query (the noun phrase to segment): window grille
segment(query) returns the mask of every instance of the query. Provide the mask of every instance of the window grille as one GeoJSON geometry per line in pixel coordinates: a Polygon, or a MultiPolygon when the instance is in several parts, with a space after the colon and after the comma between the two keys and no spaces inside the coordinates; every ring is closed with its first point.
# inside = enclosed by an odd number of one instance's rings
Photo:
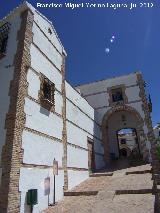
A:
{"type": "Polygon", "coordinates": [[[122,90],[119,88],[120,89],[116,89],[112,90],[112,98],[113,102],[123,101],[123,97],[122,90]]]}
{"type": "Polygon", "coordinates": [[[50,111],[54,110],[54,106],[55,102],[54,97],[55,90],[55,86],[53,82],[52,82],[44,76],[42,74],[41,79],[40,95],[40,100],[41,106],[45,108],[50,111]]]}
{"type": "Polygon", "coordinates": [[[43,98],[48,100],[52,102],[54,102],[54,95],[55,85],[47,79],[45,77],[43,84],[43,98]]]}
{"type": "Polygon", "coordinates": [[[121,144],[126,144],[126,139],[121,139],[121,144]]]}
{"type": "Polygon", "coordinates": [[[6,23],[0,27],[0,54],[2,54],[6,53],[7,42],[8,40],[8,35],[10,27],[10,24],[8,23],[6,23]]]}

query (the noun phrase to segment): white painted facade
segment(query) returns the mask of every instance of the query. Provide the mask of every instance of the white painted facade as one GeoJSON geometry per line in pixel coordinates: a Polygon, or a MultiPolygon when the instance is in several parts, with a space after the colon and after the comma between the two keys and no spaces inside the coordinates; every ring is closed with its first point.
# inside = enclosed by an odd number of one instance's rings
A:
{"type": "MultiPolygon", "coordinates": [[[[1,158],[2,148],[5,142],[5,134],[6,136],[5,123],[6,115],[8,111],[10,102],[9,92],[10,82],[13,78],[14,64],[13,66],[14,60],[14,55],[16,54],[17,46],[17,41],[16,39],[17,33],[20,27],[21,22],[20,15],[21,14],[13,14],[12,19],[10,19],[10,26],[9,35],[8,39],[6,56],[0,60],[0,101],[1,99],[0,106],[0,185],[1,183],[1,177],[2,173],[1,164],[1,158]]],[[[0,27],[5,23],[1,22],[0,25],[0,27]]]]}
{"type": "MultiPolygon", "coordinates": [[[[10,82],[13,78],[13,60],[16,53],[16,47],[17,43],[16,38],[21,23],[20,14],[25,9],[30,8],[34,14],[34,19],[32,31],[33,33],[33,40],[30,48],[31,64],[27,71],[27,77],[28,87],[25,99],[24,110],[26,117],[25,125],[22,136],[23,162],[20,169],[19,190],[21,194],[21,198],[20,213],[26,213],[29,208],[26,203],[26,194],[29,189],[38,189],[38,204],[34,206],[33,213],[38,213],[48,207],[48,198],[51,204],[53,201],[53,172],[52,168],[54,157],[58,162],[58,174],[56,177],[56,201],[60,200],[63,196],[64,178],[64,170],[63,166],[64,150],[62,139],[63,139],[63,115],[62,111],[63,107],[62,84],[62,75],[61,68],[63,61],[62,54],[66,55],[64,48],[61,43],[51,22],[36,10],[29,3],[24,3],[6,18],[2,22],[10,21],[11,26],[7,48],[7,56],[0,60],[0,97],[3,101],[0,105],[0,154],[5,141],[5,120],[10,102],[9,91],[10,82]],[[55,85],[55,91],[54,95],[55,107],[54,111],[50,112],[39,104],[39,96],[41,81],[40,77],[41,73],[55,85]],[[50,190],[49,199],[45,192],[44,183],[46,178],[50,178],[50,190]],[[52,30],[52,34],[49,33],[48,29],[52,30]]],[[[88,139],[94,144],[95,167],[97,169],[105,167],[104,154],[104,145],[102,142],[102,130],[101,125],[104,114],[110,109],[109,102],[109,95],[106,88],[119,84],[124,84],[126,87],[126,94],[129,104],[136,109],[144,120],[144,113],[142,109],[142,103],[139,94],[139,88],[137,85],[137,79],[135,74],[132,74],[124,76],[83,85],[75,89],[65,80],[66,104],[66,117],[67,141],[67,161],[68,183],[69,190],[89,177],[89,158],[88,139]],[[80,93],[76,90],[80,90],[80,93]]],[[[148,130],[144,125],[144,132],[147,134],[148,130]]]]}
{"type": "MultiPolygon", "coordinates": [[[[52,24],[46,18],[27,3],[18,8],[8,16],[8,20],[11,24],[10,34],[8,42],[7,56],[0,60],[1,76],[2,82],[0,85],[1,89],[0,96],[3,103],[0,110],[1,116],[0,136],[1,140],[0,147],[0,153],[5,141],[5,131],[4,127],[6,114],[8,110],[10,98],[8,95],[10,82],[13,78],[14,67],[12,66],[14,57],[16,53],[16,40],[17,32],[20,28],[21,20],[20,16],[22,11],[26,8],[30,8],[34,14],[34,19],[32,31],[33,35],[32,43],[30,48],[31,64],[27,71],[27,79],[28,85],[27,94],[25,98],[24,111],[26,116],[25,127],[22,136],[23,164],[20,170],[19,189],[21,196],[21,204],[20,213],[28,212],[29,208],[26,202],[27,191],[33,188],[38,190],[38,204],[34,206],[33,213],[37,213],[47,208],[49,198],[49,203],[53,203],[53,173],[52,168],[54,157],[58,162],[59,171],[56,180],[56,195],[55,200],[58,201],[63,197],[64,175],[62,162],[64,153],[62,139],[63,122],[62,113],[63,104],[62,89],[62,77],[61,68],[63,59],[62,54],[66,54],[64,48],[61,43],[52,24]],[[50,112],[39,104],[39,96],[41,81],[40,77],[41,73],[55,85],[54,99],[55,103],[54,112],[50,112]],[[50,195],[45,195],[44,183],[46,178],[50,178],[50,195]],[[52,30],[52,34],[49,33],[48,29],[52,30]],[[6,68],[7,65],[11,67],[6,68]]],[[[95,144],[96,158],[96,168],[100,168],[104,166],[103,155],[103,148],[101,140],[101,133],[100,126],[94,121],[95,111],[81,95],[67,82],[65,82],[66,98],[66,107],[67,147],[68,188],[72,188],[89,177],[88,162],[88,138],[92,139],[95,144]]]]}
{"type": "MultiPolygon", "coordinates": [[[[35,10],[34,12],[33,35],[33,40],[30,51],[31,59],[31,66],[27,72],[28,90],[28,95],[25,100],[25,104],[24,109],[26,116],[25,130],[23,132],[22,142],[22,147],[24,151],[23,160],[24,165],[28,165],[27,168],[21,168],[19,186],[21,193],[21,212],[24,212],[24,204],[27,191],[32,188],[38,189],[38,203],[34,208],[34,213],[38,212],[48,207],[48,196],[44,195],[44,182],[45,178],[49,177],[51,181],[49,199],[51,204],[53,201],[53,181],[52,166],[54,158],[58,161],[59,170],[58,175],[56,178],[56,201],[60,200],[63,196],[64,177],[62,161],[63,157],[62,130],[63,130],[62,109],[63,105],[62,88],[62,76],[61,72],[62,60],[62,53],[64,49],[59,40],[50,22],[35,10]],[[55,92],[54,96],[55,100],[55,113],[49,112],[37,103],[39,96],[38,96],[40,89],[40,74],[42,74],[55,84],[55,92]],[[47,32],[49,27],[52,31],[52,36],[47,32]],[[46,166],[45,170],[41,168],[37,166],[46,166]],[[36,167],[32,169],[29,165],[33,165],[36,167]]],[[[69,190],[73,187],[89,177],[88,166],[88,155],[87,138],[88,136],[93,139],[94,135],[93,131],[94,121],[94,110],[66,81],[66,94],[67,98],[66,103],[67,119],[66,123],[67,127],[67,140],[68,144],[67,149],[68,185],[69,190]],[[80,171],[77,169],[85,169],[85,171],[80,171]]]]}
{"type": "MultiPolygon", "coordinates": [[[[125,94],[123,94],[127,97],[127,101],[126,105],[131,107],[137,111],[140,115],[143,120],[145,119],[145,116],[144,111],[142,107],[142,100],[140,96],[140,89],[138,84],[137,83],[138,79],[136,74],[140,72],[137,72],[126,75],[102,80],[86,84],[80,85],[79,84],[76,88],[81,94],[95,110],[96,112],[96,117],[95,115],[96,122],[100,125],[102,125],[102,122],[105,115],[112,107],[109,102],[111,98],[109,94],[109,88],[119,87],[124,86],[125,88],[125,94]]],[[[110,151],[114,153],[117,157],[119,156],[118,151],[117,143],[113,142],[117,140],[116,135],[111,136],[112,132],[109,132],[110,136],[111,138],[112,136],[112,143],[110,146],[110,151]]],[[[143,129],[144,133],[146,136],[145,144],[150,154],[150,150],[151,146],[147,136],[147,134],[149,131],[145,122],[144,122],[143,129]]],[[[117,122],[119,122],[118,117],[117,118],[117,122]]],[[[131,129],[132,126],[127,127],[131,129]]],[[[116,131],[119,129],[115,129],[116,131]]]]}

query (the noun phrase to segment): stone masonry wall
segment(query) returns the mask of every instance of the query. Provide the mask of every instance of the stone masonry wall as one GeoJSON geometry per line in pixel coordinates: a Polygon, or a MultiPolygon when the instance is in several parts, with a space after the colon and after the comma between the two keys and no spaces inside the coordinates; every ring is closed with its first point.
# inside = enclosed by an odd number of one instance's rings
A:
{"type": "Polygon", "coordinates": [[[6,116],[6,121],[5,125],[6,131],[6,137],[5,144],[2,151],[2,181],[0,191],[0,213],[16,213],[20,212],[20,203],[19,180],[21,163],[22,163],[23,152],[21,148],[22,134],[25,122],[24,103],[27,90],[27,74],[26,76],[27,69],[30,65],[30,47],[32,40],[33,13],[29,10],[27,10],[21,13],[21,26],[17,36],[18,43],[17,52],[14,59],[14,75],[13,79],[10,84],[10,93],[9,91],[10,99],[10,103],[9,110],[6,116]]]}

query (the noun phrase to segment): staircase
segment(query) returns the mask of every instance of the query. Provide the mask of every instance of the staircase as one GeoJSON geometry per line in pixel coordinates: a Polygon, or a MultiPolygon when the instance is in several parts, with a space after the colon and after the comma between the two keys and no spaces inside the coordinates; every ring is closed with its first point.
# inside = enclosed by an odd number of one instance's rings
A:
{"type": "Polygon", "coordinates": [[[100,172],[92,174],[90,178],[85,181],[71,190],[72,191],[65,192],[65,196],[63,200],[58,203],[57,205],[46,210],[45,213],[108,213],[154,213],[154,195],[152,195],[153,189],[152,191],[153,184],[152,180],[151,168],[150,163],[146,165],[138,166],[125,169],[117,170],[113,172],[100,172]]]}

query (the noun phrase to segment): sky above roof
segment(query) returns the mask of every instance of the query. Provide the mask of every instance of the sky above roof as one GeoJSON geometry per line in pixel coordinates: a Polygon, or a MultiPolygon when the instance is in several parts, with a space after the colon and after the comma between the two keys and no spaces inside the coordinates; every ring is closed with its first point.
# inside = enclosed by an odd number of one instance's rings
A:
{"type": "MultiPolygon", "coordinates": [[[[41,1],[30,0],[29,2],[43,14],[52,22],[67,53],[68,54],[66,62],[66,79],[73,85],[94,81],[100,79],[127,74],[136,71],[141,71],[146,82],[146,89],[151,95],[153,106],[152,120],[154,125],[158,122],[160,122],[160,42],[160,4],[159,0],[149,1],[149,4],[140,4],[139,1],[133,0],[116,1],[112,0],[95,0],[90,1],[82,0],[57,0],[41,1]],[[37,3],[52,3],[63,4],[63,8],[47,8],[37,7],[37,3]],[[83,7],[73,9],[69,8],[66,8],[64,4],[69,2],[74,3],[84,3],[83,7]],[[87,8],[86,2],[100,4],[105,4],[106,8],[101,8],[95,7],[87,8]],[[109,7],[110,5],[116,3],[122,4],[120,8],[107,7],[107,2],[109,7]],[[130,9],[131,3],[136,4],[136,8],[130,9]],[[124,7],[126,3],[128,7],[124,7]]],[[[11,1],[9,0],[1,0],[0,14],[0,18],[4,17],[6,14],[23,1],[17,0],[11,1]]]]}

